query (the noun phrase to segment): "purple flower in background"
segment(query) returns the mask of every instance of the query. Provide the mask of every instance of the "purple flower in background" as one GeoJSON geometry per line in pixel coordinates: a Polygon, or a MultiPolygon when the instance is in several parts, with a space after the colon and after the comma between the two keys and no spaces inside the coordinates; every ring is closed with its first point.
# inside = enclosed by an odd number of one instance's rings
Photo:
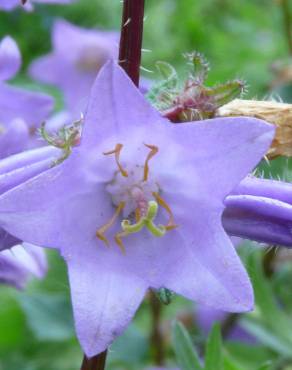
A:
{"type": "Polygon", "coordinates": [[[2,194],[0,198],[0,222],[4,229],[22,240],[39,245],[58,248],[67,262],[77,334],[86,355],[92,356],[104,350],[121,333],[131,320],[149,287],[157,288],[166,287],[188,298],[217,308],[236,312],[250,310],[254,304],[251,284],[243,266],[221,224],[221,217],[224,207],[223,200],[260,160],[269,146],[274,134],[274,128],[262,121],[250,118],[223,118],[179,125],[171,124],[149,105],[122,70],[113,63],[109,63],[100,73],[93,88],[84,124],[81,145],[73,149],[71,156],[60,164],[30,179],[2,194]]]}
{"type": "Polygon", "coordinates": [[[117,59],[118,55],[119,32],[84,29],[76,26],[64,20],[57,20],[54,25],[52,36],[53,52],[33,62],[30,68],[30,73],[31,77],[42,82],[58,86],[64,94],[65,102],[65,107],[71,114],[73,119],[78,119],[81,112],[84,112],[92,86],[98,72],[105,62],[112,58],[117,59]]]}
{"type": "MultiPolygon", "coordinates": [[[[228,319],[228,313],[223,311],[212,308],[205,305],[197,305],[195,313],[196,322],[198,326],[204,335],[207,336],[211,330],[215,322],[219,322],[223,323],[223,331],[224,329],[224,321],[228,319]]],[[[227,334],[228,339],[236,340],[242,342],[251,343],[255,343],[255,338],[250,335],[242,328],[241,328],[239,323],[237,323],[231,327],[227,334]]]]}
{"type": "Polygon", "coordinates": [[[43,278],[47,271],[47,262],[46,257],[44,251],[40,248],[33,245],[27,244],[17,245],[11,249],[0,252],[0,284],[3,284],[13,286],[19,289],[23,289],[25,285],[32,276],[39,278],[43,278]]]}
{"type": "Polygon", "coordinates": [[[67,4],[72,2],[74,0],[27,0],[24,5],[23,2],[20,0],[0,0],[0,9],[2,9],[6,11],[10,11],[14,9],[15,7],[22,6],[27,10],[31,10],[32,8],[32,4],[35,3],[39,3],[58,4],[67,4]]]}
{"type": "Polygon", "coordinates": [[[292,184],[282,182],[251,177],[248,177],[240,183],[224,201],[226,207],[223,214],[223,225],[228,234],[268,244],[292,247],[292,184]]]}
{"type": "Polygon", "coordinates": [[[11,37],[7,36],[0,42],[0,159],[11,154],[19,152],[30,145],[30,141],[32,134],[41,123],[48,115],[51,111],[53,107],[53,99],[45,94],[27,91],[7,84],[6,81],[14,77],[17,73],[21,65],[21,56],[16,43],[11,37]]]}

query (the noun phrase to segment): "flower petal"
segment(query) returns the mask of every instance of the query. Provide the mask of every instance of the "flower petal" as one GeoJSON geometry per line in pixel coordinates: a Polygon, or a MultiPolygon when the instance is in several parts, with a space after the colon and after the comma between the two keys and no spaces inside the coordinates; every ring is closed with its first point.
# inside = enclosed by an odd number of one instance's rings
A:
{"type": "Polygon", "coordinates": [[[20,289],[23,288],[30,276],[33,275],[39,278],[43,278],[47,270],[46,258],[44,252],[41,248],[34,246],[28,246],[24,247],[21,245],[17,245],[11,249],[0,252],[0,282],[3,284],[8,284],[20,289]]]}
{"type": "Polygon", "coordinates": [[[19,239],[14,237],[5,231],[5,230],[0,227],[0,251],[5,250],[3,249],[8,249],[16,245],[21,243],[21,239],[20,241],[19,239]]]}
{"type": "Polygon", "coordinates": [[[39,127],[53,109],[54,101],[51,97],[45,94],[29,91],[11,86],[1,83],[0,86],[0,121],[7,122],[17,118],[21,118],[27,123],[29,127],[39,127]]]}
{"type": "Polygon", "coordinates": [[[258,163],[265,154],[269,147],[274,135],[275,130],[273,126],[261,120],[244,117],[232,117],[228,118],[218,118],[196,122],[192,122],[174,125],[172,132],[177,141],[179,141],[186,151],[189,163],[193,163],[195,169],[198,175],[202,187],[200,196],[211,196],[214,198],[222,199],[231,192],[234,188],[258,163]]]}
{"type": "Polygon", "coordinates": [[[47,146],[41,148],[30,150],[20,153],[14,155],[6,158],[0,161],[0,174],[4,174],[18,169],[22,167],[28,166],[36,163],[50,158],[54,159],[58,158],[61,154],[61,150],[51,146],[47,146]]]}
{"type": "Polygon", "coordinates": [[[194,220],[192,224],[192,230],[186,231],[186,235],[190,235],[185,241],[186,247],[181,248],[181,258],[177,262],[165,283],[167,287],[182,295],[199,303],[225,311],[237,312],[248,311],[253,308],[253,293],[251,284],[247,274],[230,240],[223,229],[221,225],[210,217],[203,217],[200,213],[199,220],[194,220]]]}
{"type": "Polygon", "coordinates": [[[228,234],[268,244],[292,247],[292,205],[276,199],[249,195],[233,195],[227,197],[225,200],[226,207],[223,214],[223,225],[228,234]]]}
{"type": "Polygon", "coordinates": [[[231,193],[233,195],[247,195],[264,197],[274,199],[291,204],[292,204],[292,184],[288,182],[279,181],[270,179],[266,179],[258,178],[252,176],[248,176],[242,180],[231,193]]]}
{"type": "Polygon", "coordinates": [[[89,358],[107,349],[113,340],[125,329],[132,319],[144,296],[147,288],[143,280],[130,274],[124,270],[110,269],[104,268],[101,264],[97,254],[92,253],[89,257],[88,251],[77,258],[75,256],[68,260],[68,265],[72,299],[77,335],[84,351],[89,358]]]}
{"type": "Polygon", "coordinates": [[[11,155],[22,151],[26,146],[29,140],[29,131],[27,126],[23,120],[19,119],[14,119],[10,124],[3,128],[4,133],[0,133],[0,158],[4,158],[11,155]]]}
{"type": "Polygon", "coordinates": [[[86,116],[86,124],[83,131],[82,140],[84,147],[96,145],[96,140],[101,141],[112,136],[114,137],[118,134],[123,133],[123,136],[129,136],[132,130],[141,128],[143,129],[147,128],[151,133],[151,129],[160,130],[159,125],[168,124],[168,121],[162,118],[158,112],[148,103],[140,92],[134,85],[129,78],[118,65],[112,61],[106,64],[100,71],[92,89],[86,116]]]}
{"type": "Polygon", "coordinates": [[[21,56],[20,52],[16,43],[10,36],[5,36],[7,37],[3,38],[0,44],[0,80],[6,80],[11,78],[15,76],[19,69],[21,65],[21,56]]]}
{"type": "MultiPolygon", "coordinates": [[[[96,229],[108,219],[112,216],[113,208],[104,195],[104,185],[98,186],[95,182],[91,183],[80,169],[84,167],[83,162],[79,162],[79,157],[76,151],[65,162],[46,171],[48,164],[47,160],[38,162],[29,166],[27,170],[18,169],[12,172],[12,181],[16,181],[23,176],[26,182],[7,191],[2,195],[1,202],[0,223],[7,231],[25,241],[38,245],[55,248],[69,248],[76,243],[85,246],[97,239],[95,235],[96,229]],[[44,172],[37,176],[30,178],[27,173],[37,171],[44,165],[44,172]]],[[[8,173],[8,182],[10,181],[8,173]]]]}

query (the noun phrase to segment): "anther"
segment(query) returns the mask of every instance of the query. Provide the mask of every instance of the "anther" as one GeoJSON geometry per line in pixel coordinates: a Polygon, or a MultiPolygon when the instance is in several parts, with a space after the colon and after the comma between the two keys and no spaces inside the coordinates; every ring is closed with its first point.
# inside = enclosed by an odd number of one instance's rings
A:
{"type": "Polygon", "coordinates": [[[169,215],[169,220],[165,228],[167,231],[171,230],[177,227],[177,226],[174,221],[174,216],[169,206],[166,202],[158,193],[154,192],[152,194],[159,205],[165,209],[169,215]]]}
{"type": "Polygon", "coordinates": [[[149,161],[158,153],[159,149],[157,146],[146,144],[144,144],[146,147],[150,149],[150,152],[147,157],[145,161],[144,168],[143,180],[144,182],[148,180],[149,170],[149,161]]]}
{"type": "Polygon", "coordinates": [[[126,170],[124,169],[123,168],[120,162],[120,154],[123,147],[123,144],[118,143],[113,151],[105,152],[102,154],[107,155],[115,154],[115,157],[116,163],[120,172],[121,172],[122,176],[127,177],[128,177],[128,174],[126,170]]]}
{"type": "Polygon", "coordinates": [[[109,247],[109,243],[108,239],[104,235],[107,230],[112,227],[114,223],[120,214],[123,209],[125,205],[125,202],[121,202],[118,206],[114,214],[110,220],[104,225],[96,231],[96,236],[101,240],[109,247]]]}
{"type": "Polygon", "coordinates": [[[139,222],[141,217],[141,212],[139,208],[136,208],[135,211],[135,216],[136,222],[139,222]]]}

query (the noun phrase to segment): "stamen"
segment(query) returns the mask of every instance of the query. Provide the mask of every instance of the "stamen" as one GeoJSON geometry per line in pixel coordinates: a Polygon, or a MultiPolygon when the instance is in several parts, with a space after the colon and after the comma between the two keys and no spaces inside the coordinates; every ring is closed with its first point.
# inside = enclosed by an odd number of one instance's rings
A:
{"type": "Polygon", "coordinates": [[[117,233],[114,238],[116,243],[120,249],[123,254],[126,254],[126,251],[124,245],[122,241],[122,237],[124,237],[128,235],[128,233],[124,231],[117,233]]]}
{"type": "Polygon", "coordinates": [[[144,182],[148,180],[149,170],[149,161],[158,153],[159,149],[157,146],[145,144],[144,145],[151,150],[146,159],[144,166],[144,171],[143,180],[144,182]]]}
{"type": "Polygon", "coordinates": [[[102,154],[107,155],[115,154],[115,158],[117,166],[118,166],[119,170],[124,177],[128,177],[128,173],[127,172],[122,166],[120,162],[120,154],[123,147],[123,144],[118,143],[113,151],[105,152],[102,154]]]}
{"type": "Polygon", "coordinates": [[[169,220],[165,228],[167,231],[171,230],[177,227],[178,225],[175,224],[174,220],[174,216],[169,206],[166,202],[158,193],[154,192],[152,194],[159,205],[165,209],[169,215],[169,220]]]}
{"type": "Polygon", "coordinates": [[[104,233],[110,228],[111,228],[125,206],[125,202],[121,202],[118,206],[114,214],[110,220],[104,225],[96,231],[96,236],[101,240],[109,247],[109,242],[107,238],[105,237],[104,233]]]}

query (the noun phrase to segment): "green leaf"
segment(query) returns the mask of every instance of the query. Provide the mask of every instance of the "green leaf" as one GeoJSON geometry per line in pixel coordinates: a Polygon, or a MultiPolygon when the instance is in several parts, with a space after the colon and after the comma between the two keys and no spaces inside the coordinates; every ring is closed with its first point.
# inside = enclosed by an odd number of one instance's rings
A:
{"type": "Polygon", "coordinates": [[[257,370],[270,370],[271,368],[271,363],[270,361],[266,363],[257,368],[257,370]]]}
{"type": "Polygon", "coordinates": [[[207,342],[205,360],[205,370],[221,370],[223,369],[222,358],[222,341],[220,329],[220,325],[217,323],[215,323],[210,334],[209,335],[207,342]]]}
{"type": "Polygon", "coordinates": [[[30,328],[38,340],[46,340],[59,341],[72,339],[74,336],[74,328],[70,304],[64,296],[63,294],[50,294],[36,293],[34,294],[26,295],[24,294],[19,296],[19,300],[24,312],[25,312],[28,322],[30,328]]]}
{"type": "MultiPolygon", "coordinates": [[[[259,309],[261,313],[262,319],[268,331],[272,332],[279,340],[287,342],[287,347],[292,346],[292,321],[282,309],[278,305],[275,299],[273,290],[271,286],[265,277],[263,271],[262,264],[255,254],[254,256],[251,256],[251,268],[250,268],[256,300],[256,305],[259,309]]],[[[290,350],[290,355],[292,355],[292,350],[290,350]]]]}
{"type": "Polygon", "coordinates": [[[198,355],[194,347],[190,337],[188,333],[182,324],[176,321],[175,321],[173,325],[172,332],[172,340],[177,361],[178,364],[181,370],[203,370],[203,369],[200,363],[198,355]]]}
{"type": "Polygon", "coordinates": [[[230,357],[226,356],[225,355],[223,360],[224,366],[224,370],[242,370],[242,368],[241,367],[237,367],[239,366],[233,362],[230,357]]]}
{"type": "Polygon", "coordinates": [[[262,343],[271,349],[275,351],[283,356],[290,357],[292,356],[292,349],[289,343],[274,334],[266,328],[260,323],[250,318],[245,318],[241,320],[243,328],[245,329],[262,343]]]}

